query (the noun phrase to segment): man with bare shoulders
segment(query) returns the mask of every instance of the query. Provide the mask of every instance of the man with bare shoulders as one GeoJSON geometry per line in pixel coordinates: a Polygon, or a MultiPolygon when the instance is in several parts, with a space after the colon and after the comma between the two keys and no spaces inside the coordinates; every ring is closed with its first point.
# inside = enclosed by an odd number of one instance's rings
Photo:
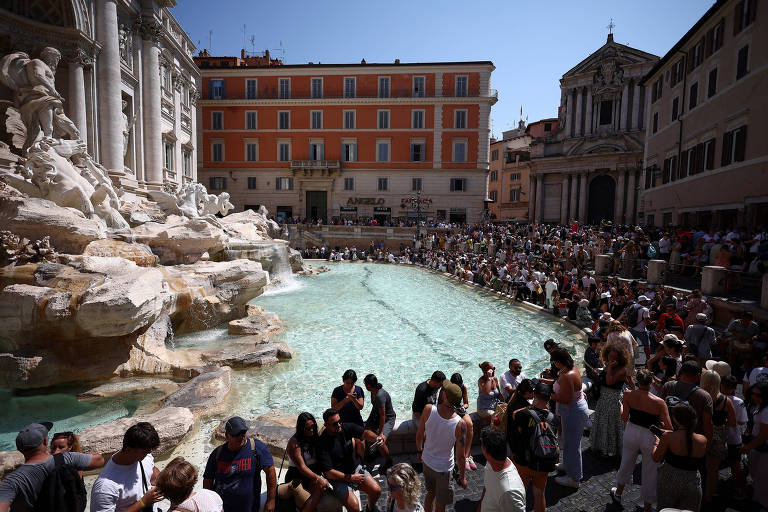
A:
{"type": "Polygon", "coordinates": [[[444,512],[446,506],[453,503],[453,491],[451,475],[455,463],[459,470],[459,482],[464,489],[468,486],[465,476],[465,448],[467,429],[466,425],[456,413],[455,408],[462,403],[462,391],[459,386],[444,379],[439,395],[437,405],[427,404],[421,415],[416,436],[416,443],[419,459],[423,462],[425,485],[427,492],[424,506],[425,512],[432,512],[433,508],[437,512],[444,512]],[[454,462],[454,447],[457,459],[454,462]]]}

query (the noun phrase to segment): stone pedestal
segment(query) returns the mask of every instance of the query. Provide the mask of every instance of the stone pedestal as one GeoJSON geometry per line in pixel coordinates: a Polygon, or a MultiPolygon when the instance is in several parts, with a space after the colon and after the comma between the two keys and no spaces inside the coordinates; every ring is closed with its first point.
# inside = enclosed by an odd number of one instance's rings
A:
{"type": "Polygon", "coordinates": [[[727,273],[727,269],[719,266],[705,266],[702,271],[702,275],[701,290],[704,295],[711,296],[722,296],[725,292],[725,280],[727,273]]]}
{"type": "Polygon", "coordinates": [[[762,279],[761,300],[760,304],[762,308],[768,310],[768,273],[763,275],[762,279]]]}
{"type": "Polygon", "coordinates": [[[595,256],[595,270],[597,275],[607,275],[610,273],[611,265],[611,256],[606,254],[600,254],[595,256]]]}
{"type": "Polygon", "coordinates": [[[666,260],[651,260],[648,262],[647,279],[648,283],[658,284],[662,284],[665,282],[666,272],[666,260]]]}

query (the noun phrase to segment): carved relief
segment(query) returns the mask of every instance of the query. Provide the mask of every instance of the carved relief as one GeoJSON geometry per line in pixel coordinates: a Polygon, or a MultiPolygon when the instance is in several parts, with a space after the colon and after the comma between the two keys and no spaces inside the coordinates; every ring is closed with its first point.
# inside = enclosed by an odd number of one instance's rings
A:
{"type": "Polygon", "coordinates": [[[119,29],[119,53],[122,62],[132,69],[133,65],[133,32],[127,24],[121,22],[119,29]]]}

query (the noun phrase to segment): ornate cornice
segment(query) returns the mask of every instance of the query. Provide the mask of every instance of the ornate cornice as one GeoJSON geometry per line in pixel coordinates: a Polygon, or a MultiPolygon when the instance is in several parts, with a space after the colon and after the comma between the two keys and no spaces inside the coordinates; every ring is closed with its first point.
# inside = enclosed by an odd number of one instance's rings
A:
{"type": "Polygon", "coordinates": [[[134,19],[134,28],[144,40],[151,40],[154,44],[159,44],[161,36],[164,30],[162,24],[153,17],[140,15],[134,19]]]}
{"type": "Polygon", "coordinates": [[[73,47],[65,48],[62,53],[63,58],[69,63],[78,64],[84,68],[88,69],[92,66],[95,59],[95,55],[86,51],[85,49],[79,46],[75,46],[73,47]]]}

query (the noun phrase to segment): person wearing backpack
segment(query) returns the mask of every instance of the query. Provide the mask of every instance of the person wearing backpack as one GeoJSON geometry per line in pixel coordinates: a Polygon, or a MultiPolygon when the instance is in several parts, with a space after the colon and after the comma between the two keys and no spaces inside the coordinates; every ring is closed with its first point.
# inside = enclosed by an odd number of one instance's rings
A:
{"type": "Polygon", "coordinates": [[[637,298],[637,303],[631,305],[624,311],[626,324],[631,335],[637,340],[638,344],[642,346],[647,360],[650,358],[650,341],[649,334],[647,330],[647,322],[650,322],[650,313],[648,308],[650,301],[647,296],[643,295],[637,298]]]}
{"type": "Polygon", "coordinates": [[[713,436],[713,425],[712,421],[713,405],[712,399],[709,393],[702,389],[698,385],[702,370],[697,361],[689,360],[682,364],[677,381],[667,382],[662,389],[661,396],[666,402],[669,409],[681,402],[690,404],[696,413],[697,419],[694,429],[695,433],[704,435],[709,442],[713,436]]]}
{"type": "Polygon", "coordinates": [[[82,512],[85,508],[86,496],[84,487],[78,488],[77,483],[81,482],[76,471],[95,469],[104,466],[104,458],[101,454],[67,452],[53,456],[48,453],[48,434],[53,425],[49,422],[41,422],[28,425],[16,437],[16,447],[24,455],[24,463],[4,478],[0,484],[0,512],[6,512],[10,510],[24,512],[38,510],[52,510],[49,506],[42,504],[56,503],[56,509],[68,512],[82,512]]]}
{"type": "Polygon", "coordinates": [[[155,504],[165,498],[153,485],[159,472],[154,465],[154,459],[151,452],[160,445],[159,436],[151,423],[139,422],[127,429],[124,435],[121,450],[113,455],[94,483],[91,491],[90,512],[152,512],[155,508],[155,504]]]}
{"type": "Polygon", "coordinates": [[[203,489],[213,490],[222,497],[224,512],[258,512],[260,508],[261,484],[261,470],[266,474],[267,500],[264,506],[264,512],[274,512],[276,504],[277,477],[272,456],[266,445],[260,441],[247,436],[248,427],[244,419],[235,415],[225,423],[225,436],[228,441],[215,449],[208,458],[203,475],[203,489]]]}
{"type": "Polygon", "coordinates": [[[554,416],[549,410],[548,405],[553,391],[550,385],[540,382],[534,387],[533,406],[510,412],[514,418],[514,425],[517,432],[514,446],[510,446],[513,454],[513,460],[525,488],[532,482],[534,497],[534,512],[544,512],[546,508],[545,491],[548,473],[554,470],[559,456],[557,437],[552,428],[552,423],[554,416]],[[550,449],[548,454],[543,451],[544,447],[550,449]]]}

